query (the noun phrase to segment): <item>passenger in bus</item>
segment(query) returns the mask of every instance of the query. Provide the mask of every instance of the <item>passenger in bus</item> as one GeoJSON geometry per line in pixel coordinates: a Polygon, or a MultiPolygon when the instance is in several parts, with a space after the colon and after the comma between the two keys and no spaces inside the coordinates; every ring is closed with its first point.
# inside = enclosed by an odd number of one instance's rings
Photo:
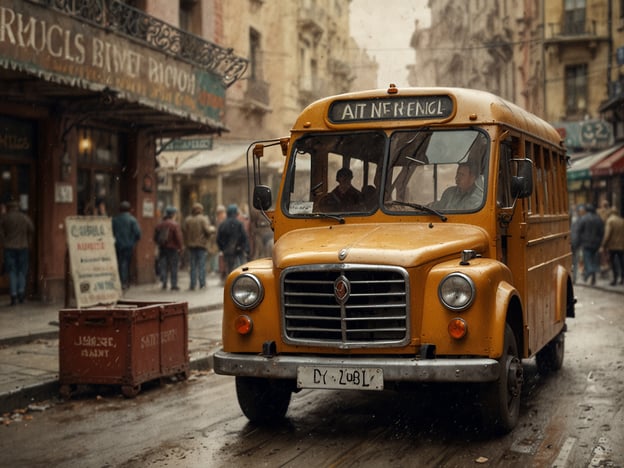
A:
{"type": "Polygon", "coordinates": [[[473,210],[481,205],[483,197],[483,189],[476,184],[478,174],[476,169],[472,164],[466,163],[459,163],[455,178],[455,186],[447,188],[443,193],[439,201],[432,202],[429,206],[435,209],[446,210],[456,210],[460,211],[473,210]]]}
{"type": "Polygon", "coordinates": [[[353,174],[351,170],[347,168],[342,168],[337,171],[336,180],[339,184],[332,191],[323,196],[319,202],[319,210],[326,212],[352,211],[361,209],[362,195],[352,184],[353,174]]]}

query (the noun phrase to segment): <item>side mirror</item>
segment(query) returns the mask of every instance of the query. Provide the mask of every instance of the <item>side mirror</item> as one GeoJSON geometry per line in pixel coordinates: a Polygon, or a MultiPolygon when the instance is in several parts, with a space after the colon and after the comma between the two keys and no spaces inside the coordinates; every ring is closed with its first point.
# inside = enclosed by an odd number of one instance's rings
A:
{"type": "Polygon", "coordinates": [[[272,197],[271,190],[268,186],[264,185],[256,185],[254,188],[252,201],[253,207],[259,210],[263,211],[267,211],[271,207],[272,201],[272,197]]]}
{"type": "Polygon", "coordinates": [[[511,190],[513,198],[527,198],[532,194],[533,188],[533,172],[532,168],[533,162],[529,159],[514,159],[513,161],[516,165],[516,174],[512,176],[511,185],[511,190]]]}

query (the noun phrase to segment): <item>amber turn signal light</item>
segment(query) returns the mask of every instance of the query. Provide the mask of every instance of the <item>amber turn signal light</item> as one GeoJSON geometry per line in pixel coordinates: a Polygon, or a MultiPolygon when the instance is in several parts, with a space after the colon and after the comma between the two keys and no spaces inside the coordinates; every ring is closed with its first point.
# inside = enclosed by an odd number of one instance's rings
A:
{"type": "Polygon", "coordinates": [[[246,315],[239,315],[236,319],[234,323],[235,328],[238,333],[242,335],[248,334],[252,331],[253,323],[250,317],[246,315]]]}
{"type": "Polygon", "coordinates": [[[466,335],[467,331],[467,324],[463,319],[459,318],[453,318],[449,323],[448,328],[448,332],[451,337],[455,339],[461,339],[466,335]]]}

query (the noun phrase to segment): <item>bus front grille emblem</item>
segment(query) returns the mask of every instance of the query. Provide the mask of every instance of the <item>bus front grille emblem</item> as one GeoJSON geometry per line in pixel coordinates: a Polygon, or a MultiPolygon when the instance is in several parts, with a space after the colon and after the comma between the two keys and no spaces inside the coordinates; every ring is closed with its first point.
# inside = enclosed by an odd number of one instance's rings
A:
{"type": "Polygon", "coordinates": [[[334,293],[337,303],[344,304],[348,300],[350,293],[350,283],[348,279],[343,275],[341,275],[335,280],[334,285],[334,293]]]}

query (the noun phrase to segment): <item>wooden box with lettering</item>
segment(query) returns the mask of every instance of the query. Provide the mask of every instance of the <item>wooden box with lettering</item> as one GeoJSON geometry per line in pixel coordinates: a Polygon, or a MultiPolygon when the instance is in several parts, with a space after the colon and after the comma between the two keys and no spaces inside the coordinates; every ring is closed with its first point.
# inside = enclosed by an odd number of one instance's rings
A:
{"type": "Polygon", "coordinates": [[[140,391],[142,383],[163,377],[171,376],[186,379],[189,373],[188,334],[188,304],[184,302],[157,303],[120,301],[115,306],[83,309],[64,309],[59,312],[59,376],[60,392],[62,396],[69,397],[78,384],[101,384],[120,385],[123,395],[130,397],[134,396],[140,391]]]}

